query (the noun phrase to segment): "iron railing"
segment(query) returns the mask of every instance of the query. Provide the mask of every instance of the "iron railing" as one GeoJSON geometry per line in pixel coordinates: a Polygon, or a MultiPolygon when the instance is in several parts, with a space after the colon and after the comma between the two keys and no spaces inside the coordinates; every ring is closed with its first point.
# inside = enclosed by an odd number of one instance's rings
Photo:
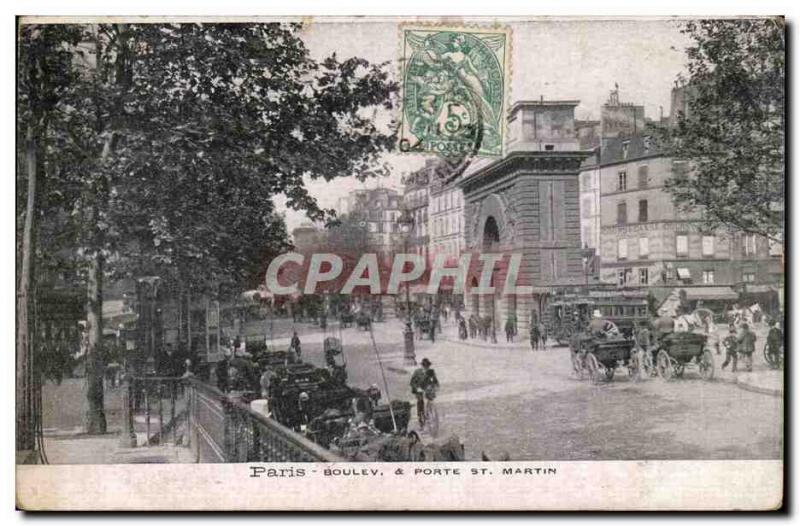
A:
{"type": "Polygon", "coordinates": [[[266,416],[254,411],[245,403],[196,378],[185,379],[188,409],[189,440],[197,462],[336,462],[341,460],[338,456],[266,416]]]}
{"type": "Polygon", "coordinates": [[[122,404],[123,426],[121,441],[125,447],[149,446],[171,442],[175,444],[182,443],[181,427],[186,421],[188,415],[185,382],[179,377],[140,376],[142,377],[128,377],[124,380],[122,404]]]}

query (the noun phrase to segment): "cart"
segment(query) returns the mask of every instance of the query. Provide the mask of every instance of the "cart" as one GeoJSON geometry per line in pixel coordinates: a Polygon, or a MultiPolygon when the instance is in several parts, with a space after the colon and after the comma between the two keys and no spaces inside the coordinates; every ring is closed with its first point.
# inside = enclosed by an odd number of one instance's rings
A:
{"type": "Polygon", "coordinates": [[[627,368],[629,377],[636,382],[640,379],[640,367],[638,354],[633,341],[622,336],[600,337],[583,334],[573,339],[571,343],[572,366],[575,373],[581,379],[587,376],[597,383],[604,381],[612,381],[616,368],[623,367],[627,368]]]}
{"type": "Polygon", "coordinates": [[[707,335],[690,332],[673,332],[663,336],[657,343],[655,364],[658,375],[665,380],[670,380],[674,377],[681,378],[687,366],[697,367],[700,376],[705,380],[711,380],[714,374],[715,366],[712,352],[707,347],[707,335]]]}

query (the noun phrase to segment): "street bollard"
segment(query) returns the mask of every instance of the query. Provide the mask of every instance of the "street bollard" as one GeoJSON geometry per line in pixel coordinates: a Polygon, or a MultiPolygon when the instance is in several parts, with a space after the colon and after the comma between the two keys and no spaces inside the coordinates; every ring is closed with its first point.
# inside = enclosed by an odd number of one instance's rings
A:
{"type": "Polygon", "coordinates": [[[404,364],[408,366],[414,365],[413,366],[417,365],[415,354],[414,345],[414,332],[410,322],[407,322],[404,332],[404,343],[405,347],[404,360],[404,364]]]}

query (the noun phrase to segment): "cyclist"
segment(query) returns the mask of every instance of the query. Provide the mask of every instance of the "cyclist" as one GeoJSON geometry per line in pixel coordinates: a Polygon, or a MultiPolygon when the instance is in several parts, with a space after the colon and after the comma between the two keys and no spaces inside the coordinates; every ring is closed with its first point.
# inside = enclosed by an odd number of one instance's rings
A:
{"type": "Polygon", "coordinates": [[[411,378],[410,384],[411,390],[417,400],[417,414],[420,427],[425,426],[425,399],[426,391],[430,389],[438,389],[439,383],[435,371],[431,367],[432,363],[427,358],[423,358],[421,363],[422,367],[416,369],[411,378]]]}

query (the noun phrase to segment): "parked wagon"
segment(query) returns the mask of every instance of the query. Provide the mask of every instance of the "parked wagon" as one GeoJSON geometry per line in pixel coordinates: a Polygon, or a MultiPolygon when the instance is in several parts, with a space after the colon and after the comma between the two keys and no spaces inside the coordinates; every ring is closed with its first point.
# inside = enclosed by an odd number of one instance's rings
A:
{"type": "Polygon", "coordinates": [[[707,335],[689,332],[673,332],[663,336],[657,343],[655,365],[658,375],[667,381],[675,377],[682,377],[687,367],[696,367],[701,377],[705,380],[709,380],[713,378],[715,367],[712,351],[707,348],[707,335]]]}

